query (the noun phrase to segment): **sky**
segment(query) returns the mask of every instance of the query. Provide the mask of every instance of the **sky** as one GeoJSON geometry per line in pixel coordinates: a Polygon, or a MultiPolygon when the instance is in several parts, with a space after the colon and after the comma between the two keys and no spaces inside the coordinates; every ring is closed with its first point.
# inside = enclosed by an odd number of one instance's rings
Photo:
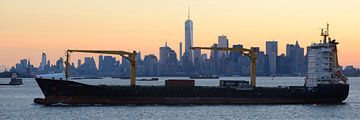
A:
{"type": "MultiPolygon", "coordinates": [[[[360,23],[360,1],[355,0],[273,0],[150,0],[45,0],[0,0],[0,69],[15,65],[21,58],[28,58],[35,66],[39,65],[42,52],[46,53],[49,60],[53,63],[60,57],[64,57],[66,49],[94,49],[136,51],[140,50],[142,55],[151,54],[159,55],[159,46],[164,46],[165,40],[178,54],[180,41],[184,43],[184,23],[187,18],[188,6],[190,6],[190,16],[194,23],[194,46],[209,46],[216,42],[219,35],[227,35],[230,44],[242,44],[248,48],[255,46],[260,47],[261,50],[265,51],[265,40],[277,40],[279,44],[279,54],[284,53],[286,44],[290,43],[294,44],[298,40],[301,46],[305,48],[312,43],[321,41],[320,28],[326,27],[326,23],[330,23],[330,37],[339,41],[339,52],[340,64],[344,66],[351,65],[360,68],[360,37],[359,33],[360,23]]],[[[72,60],[86,56],[90,56],[94,54],[74,54],[72,60]]]]}

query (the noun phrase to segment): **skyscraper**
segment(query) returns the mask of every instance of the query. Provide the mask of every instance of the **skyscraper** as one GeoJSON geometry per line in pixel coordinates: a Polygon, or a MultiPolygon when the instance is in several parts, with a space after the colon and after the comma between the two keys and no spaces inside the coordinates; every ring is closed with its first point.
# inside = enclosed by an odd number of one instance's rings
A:
{"type": "Polygon", "coordinates": [[[97,70],[97,69],[94,58],[92,57],[85,57],[84,60],[84,64],[81,66],[83,67],[82,71],[83,73],[81,74],[88,75],[92,75],[96,74],[97,70]]]}
{"type": "MultiPolygon", "coordinates": [[[[212,74],[216,74],[218,70],[219,66],[219,61],[218,52],[220,51],[216,50],[211,50],[210,55],[210,64],[211,64],[209,68],[209,72],[212,74]]],[[[216,43],[212,45],[213,48],[217,48],[218,46],[216,43]]]]}
{"type": "Polygon", "coordinates": [[[78,59],[78,67],[77,65],[78,68],[82,65],[81,60],[82,59],[78,59]]]}
{"type": "Polygon", "coordinates": [[[28,68],[28,64],[27,59],[22,59],[21,58],[20,63],[16,64],[16,72],[21,73],[25,73],[27,68],[28,68]]]}
{"type": "Polygon", "coordinates": [[[99,59],[99,64],[98,69],[99,67],[99,72],[104,72],[104,66],[103,62],[104,64],[104,59],[103,55],[99,55],[98,61],[99,59]]]}
{"type": "Polygon", "coordinates": [[[166,63],[166,74],[168,75],[172,75],[176,74],[178,66],[178,60],[176,54],[176,52],[170,48],[170,51],[168,53],[166,63]]]}
{"type": "Polygon", "coordinates": [[[191,57],[190,57],[192,61],[193,56],[192,56],[193,54],[191,47],[193,46],[193,23],[191,19],[190,18],[190,8],[188,11],[188,18],[185,22],[185,52],[189,54],[191,57]]]}
{"type": "Polygon", "coordinates": [[[159,73],[161,74],[165,74],[167,73],[166,68],[167,70],[167,61],[168,55],[171,50],[172,49],[168,47],[167,44],[166,42],[164,47],[160,47],[160,51],[159,49],[160,54],[158,55],[160,55],[159,62],[159,73]]]}
{"type": "MultiPolygon", "coordinates": [[[[218,52],[220,51],[216,50],[211,50],[210,57],[210,59],[215,60],[218,58],[218,52]]],[[[218,46],[218,44],[213,44],[212,46],[213,48],[217,48],[218,46]]]]}
{"type": "Polygon", "coordinates": [[[116,58],[111,56],[104,56],[103,59],[102,64],[102,68],[101,72],[104,74],[108,74],[107,75],[114,71],[115,70],[116,58]]]}
{"type": "MultiPolygon", "coordinates": [[[[218,37],[218,47],[221,48],[228,48],[229,43],[228,42],[227,36],[223,35],[219,36],[218,37]]],[[[218,57],[221,58],[222,57],[227,58],[228,56],[228,52],[226,51],[219,51],[218,53],[218,57]]]]}
{"type": "Polygon", "coordinates": [[[201,50],[199,49],[195,49],[194,51],[193,49],[194,55],[193,54],[194,58],[193,61],[194,65],[193,63],[194,67],[194,73],[196,74],[200,74],[201,68],[202,59],[201,56],[201,50]]]}
{"type": "Polygon", "coordinates": [[[169,52],[170,52],[171,48],[168,47],[167,44],[166,42],[164,47],[160,47],[159,53],[160,51],[159,56],[160,54],[159,63],[159,64],[164,65],[166,64],[167,57],[169,52]]]}
{"type": "Polygon", "coordinates": [[[158,60],[156,56],[152,54],[148,55],[145,55],[144,59],[144,63],[145,71],[144,71],[146,76],[157,76],[158,74],[158,66],[157,62],[158,60]]]}
{"type": "Polygon", "coordinates": [[[286,47],[286,60],[288,64],[288,72],[290,72],[290,74],[296,74],[300,75],[304,73],[306,71],[305,66],[304,48],[301,48],[297,40],[294,46],[294,44],[287,44],[286,47]]]}
{"type": "Polygon", "coordinates": [[[45,70],[46,62],[47,62],[46,53],[43,52],[42,55],[41,63],[40,64],[40,68],[39,66],[40,70],[43,70],[41,71],[45,70]]]}
{"type": "Polygon", "coordinates": [[[182,42],[180,42],[179,47],[179,59],[181,65],[182,59],[182,42]]]}
{"type": "Polygon", "coordinates": [[[194,51],[193,49],[194,57],[194,61],[196,59],[201,60],[201,49],[195,49],[194,51]]]}
{"type": "Polygon", "coordinates": [[[276,73],[276,62],[277,58],[276,60],[278,53],[278,45],[277,41],[266,41],[266,52],[267,58],[269,65],[269,73],[275,75],[276,73]]]}
{"type": "MultiPolygon", "coordinates": [[[[243,56],[241,52],[231,51],[230,52],[230,57],[233,61],[237,63],[241,56],[242,57],[243,56]]],[[[236,45],[231,46],[234,48],[241,48],[242,50],[243,46],[244,45],[238,44],[236,45]]]]}
{"type": "Polygon", "coordinates": [[[56,66],[54,67],[56,67],[55,72],[59,73],[62,72],[63,72],[64,68],[64,60],[61,56],[56,62],[56,66]]]}

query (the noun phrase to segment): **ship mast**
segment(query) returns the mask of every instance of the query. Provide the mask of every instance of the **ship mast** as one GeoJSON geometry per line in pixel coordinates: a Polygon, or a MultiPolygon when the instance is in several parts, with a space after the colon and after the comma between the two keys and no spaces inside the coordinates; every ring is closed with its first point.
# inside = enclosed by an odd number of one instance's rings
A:
{"type": "Polygon", "coordinates": [[[65,74],[66,80],[70,80],[69,68],[70,64],[69,62],[70,56],[70,54],[67,50],[66,55],[65,68],[65,74]]]}
{"type": "Polygon", "coordinates": [[[327,24],[327,27],[325,32],[323,27],[321,30],[321,36],[325,37],[323,39],[323,43],[326,43],[327,38],[329,35],[329,24],[327,24]]]}

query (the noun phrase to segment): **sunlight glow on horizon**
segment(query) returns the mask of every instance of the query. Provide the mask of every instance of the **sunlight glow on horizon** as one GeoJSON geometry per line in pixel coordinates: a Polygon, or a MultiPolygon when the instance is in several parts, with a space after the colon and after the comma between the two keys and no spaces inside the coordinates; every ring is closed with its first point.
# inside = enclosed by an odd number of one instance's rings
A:
{"type": "MultiPolygon", "coordinates": [[[[58,1],[36,0],[32,1],[20,0],[5,0],[0,2],[0,65],[13,66],[21,59],[30,58],[35,67],[39,65],[42,51],[46,53],[52,64],[60,57],[64,57],[65,49],[106,49],[130,51],[135,50],[140,50],[142,55],[154,54],[158,57],[160,47],[167,41],[169,46],[179,54],[179,42],[183,42],[184,48],[184,23],[187,18],[187,6],[191,5],[191,18],[194,23],[194,46],[210,46],[217,41],[217,36],[225,34],[228,38],[230,47],[234,44],[242,44],[246,47],[259,46],[261,51],[265,51],[265,41],[274,39],[278,41],[279,54],[284,53],[286,44],[294,44],[297,39],[301,46],[305,48],[314,42],[320,42],[320,27],[325,27],[326,23],[330,23],[330,37],[339,41],[339,57],[341,66],[353,65],[360,68],[360,44],[359,25],[360,17],[360,1],[354,0],[343,1],[339,0],[330,1],[324,0],[315,1],[311,0],[296,1],[280,0],[272,1],[260,0],[250,1],[228,0],[219,1],[211,0],[182,1],[178,0],[172,1],[162,0],[156,1],[139,0],[135,1],[127,0],[88,1],[84,0],[72,1],[58,1]]],[[[97,58],[97,54],[81,54],[71,60],[76,63],[77,58],[91,55],[97,58]]]]}

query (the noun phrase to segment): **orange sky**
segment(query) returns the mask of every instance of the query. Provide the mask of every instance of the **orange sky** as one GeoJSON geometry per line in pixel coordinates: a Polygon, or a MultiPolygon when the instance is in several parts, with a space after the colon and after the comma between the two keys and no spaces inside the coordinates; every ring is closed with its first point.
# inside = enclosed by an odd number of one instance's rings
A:
{"type": "MultiPolygon", "coordinates": [[[[77,0],[73,1],[67,0],[0,0],[0,66],[11,66],[15,64],[22,58],[29,58],[38,67],[41,57],[41,52],[46,52],[52,63],[64,54],[65,49],[105,49],[128,50],[141,50],[142,55],[152,53],[158,55],[160,46],[167,40],[169,46],[178,51],[180,42],[184,42],[184,23],[187,17],[187,6],[191,5],[191,18],[194,23],[194,46],[208,46],[217,41],[217,36],[223,34],[228,36],[230,44],[243,44],[247,47],[258,46],[265,51],[265,41],[274,39],[279,41],[279,52],[284,54],[286,43],[294,43],[297,39],[303,48],[314,42],[321,40],[319,28],[325,27],[326,23],[330,23],[330,36],[340,41],[339,52],[341,65],[354,65],[360,68],[360,37],[358,29],[360,28],[360,0],[304,0],[300,1],[278,0],[254,0],[250,1],[238,0],[195,0],[191,1],[177,0],[111,0],[99,1],[77,0]]],[[[74,56],[76,57],[91,56],[89,54],[74,56]]]]}

